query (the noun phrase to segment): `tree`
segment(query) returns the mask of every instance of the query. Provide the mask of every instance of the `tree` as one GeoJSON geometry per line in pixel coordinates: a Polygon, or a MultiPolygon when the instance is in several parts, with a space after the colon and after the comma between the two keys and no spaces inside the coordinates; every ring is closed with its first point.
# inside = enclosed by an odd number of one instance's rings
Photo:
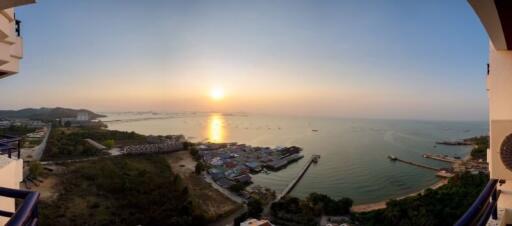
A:
{"type": "Polygon", "coordinates": [[[190,149],[190,153],[196,161],[199,161],[200,159],[199,153],[197,149],[193,147],[193,148],[190,149]]]}
{"type": "Polygon", "coordinates": [[[232,185],[229,187],[229,191],[230,190],[233,192],[238,193],[244,190],[245,188],[245,186],[244,185],[240,183],[237,183],[232,185]]]}
{"type": "Polygon", "coordinates": [[[29,172],[30,176],[34,177],[35,178],[39,177],[43,171],[43,168],[39,161],[31,161],[29,167],[29,172]]]}
{"type": "Polygon", "coordinates": [[[189,150],[194,148],[194,144],[191,142],[186,141],[184,142],[183,143],[183,147],[185,150],[189,150]]]}
{"type": "Polygon", "coordinates": [[[66,121],[64,124],[65,127],[71,127],[71,122],[70,121],[66,121]]]}
{"type": "Polygon", "coordinates": [[[263,211],[263,206],[262,202],[258,199],[252,198],[254,199],[249,200],[249,201],[247,204],[248,209],[248,213],[249,217],[256,218],[260,218],[260,216],[263,211]]]}
{"type": "Polygon", "coordinates": [[[109,149],[113,148],[115,145],[115,141],[112,139],[108,139],[110,140],[106,140],[104,143],[105,146],[109,149]]]}
{"type": "Polygon", "coordinates": [[[349,198],[344,197],[336,201],[337,206],[339,214],[346,214],[350,213],[350,210],[353,204],[353,200],[349,198]]]}
{"type": "Polygon", "coordinates": [[[204,172],[205,167],[203,163],[201,161],[197,162],[197,163],[195,167],[195,173],[198,175],[200,175],[203,170],[204,172]]]}

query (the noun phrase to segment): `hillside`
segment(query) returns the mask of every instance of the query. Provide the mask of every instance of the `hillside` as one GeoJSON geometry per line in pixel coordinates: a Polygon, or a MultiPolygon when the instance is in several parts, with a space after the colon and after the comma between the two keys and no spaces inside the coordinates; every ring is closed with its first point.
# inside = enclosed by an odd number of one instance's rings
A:
{"type": "Polygon", "coordinates": [[[76,117],[77,113],[83,111],[88,112],[90,119],[96,119],[101,117],[105,117],[104,115],[98,114],[86,109],[73,109],[57,107],[55,108],[29,108],[18,110],[0,110],[0,118],[20,118],[36,120],[54,120],[59,118],[72,117],[76,117]]]}

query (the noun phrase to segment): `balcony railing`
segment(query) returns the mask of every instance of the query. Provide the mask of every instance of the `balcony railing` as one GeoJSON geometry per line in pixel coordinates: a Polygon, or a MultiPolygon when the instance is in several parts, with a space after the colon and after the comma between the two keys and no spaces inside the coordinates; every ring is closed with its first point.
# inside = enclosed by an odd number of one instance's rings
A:
{"type": "Polygon", "coordinates": [[[15,22],[15,31],[17,36],[20,37],[21,37],[21,20],[16,19],[16,14],[14,14],[15,22]]]}
{"type": "Polygon", "coordinates": [[[0,216],[11,218],[4,226],[34,226],[38,225],[38,218],[39,220],[38,211],[38,207],[39,193],[30,191],[19,190],[7,188],[0,188],[0,197],[3,197],[17,199],[22,199],[23,201],[14,213],[2,210],[0,210],[0,216]]]}
{"type": "Polygon", "coordinates": [[[15,31],[17,36],[20,37],[21,37],[21,21],[16,19],[15,22],[15,31]]]}
{"type": "Polygon", "coordinates": [[[466,212],[455,224],[455,226],[459,226],[476,225],[480,226],[482,225],[486,225],[490,218],[491,217],[496,220],[497,218],[497,202],[501,191],[497,190],[497,186],[498,180],[491,179],[485,187],[482,192],[476,200],[466,212]]]}
{"type": "Polygon", "coordinates": [[[21,160],[21,139],[22,138],[13,136],[5,135],[0,135],[0,155],[7,155],[9,159],[10,158],[12,158],[12,154],[17,153],[17,158],[21,160]]]}

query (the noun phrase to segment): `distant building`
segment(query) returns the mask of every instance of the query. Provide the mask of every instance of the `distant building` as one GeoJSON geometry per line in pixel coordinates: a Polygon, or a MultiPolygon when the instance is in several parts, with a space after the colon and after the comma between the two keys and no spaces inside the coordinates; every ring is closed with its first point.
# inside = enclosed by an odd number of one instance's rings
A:
{"type": "Polygon", "coordinates": [[[240,226],[272,226],[274,225],[269,222],[271,221],[265,220],[249,219],[248,219],[240,224],[240,226]]]}
{"type": "Polygon", "coordinates": [[[88,121],[90,120],[89,115],[89,113],[85,111],[81,111],[77,113],[76,121],[77,120],[78,121],[88,121]]]}
{"type": "Polygon", "coordinates": [[[79,111],[76,116],[77,117],[72,117],[60,118],[60,123],[62,126],[81,127],[101,127],[106,126],[100,121],[91,121],[91,119],[88,112],[84,111],[79,111]]]}

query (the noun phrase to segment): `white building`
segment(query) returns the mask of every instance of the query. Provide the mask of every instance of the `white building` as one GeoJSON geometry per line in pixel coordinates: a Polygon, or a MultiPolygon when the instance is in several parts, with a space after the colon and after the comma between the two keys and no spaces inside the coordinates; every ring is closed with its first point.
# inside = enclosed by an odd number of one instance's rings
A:
{"type": "Polygon", "coordinates": [[[89,115],[89,113],[85,111],[79,111],[77,114],[76,120],[79,121],[88,121],[90,120],[89,115]]]}
{"type": "MultiPolygon", "coordinates": [[[[14,12],[14,7],[36,2],[33,0],[1,0],[0,3],[0,79],[16,73],[19,71],[19,61],[23,56],[22,45],[22,39],[20,35],[20,21],[16,20],[14,12]]],[[[19,185],[23,178],[23,163],[22,159],[17,159],[15,155],[14,155],[9,158],[5,155],[0,155],[0,188],[6,188],[19,189],[19,185]]],[[[0,196],[0,210],[11,212],[15,212],[15,200],[11,198],[0,196]]],[[[10,219],[5,217],[0,217],[0,225],[6,224],[10,219]]]]}
{"type": "Polygon", "coordinates": [[[480,19],[489,37],[489,63],[487,67],[487,86],[489,102],[490,144],[490,148],[487,153],[487,160],[489,164],[490,182],[488,185],[488,189],[484,189],[481,195],[484,199],[485,203],[480,203],[476,200],[474,205],[483,210],[481,212],[483,217],[478,217],[474,219],[469,219],[477,213],[470,214],[471,209],[459,221],[457,225],[473,225],[473,223],[480,221],[485,223],[491,214],[491,221],[493,225],[507,225],[512,224],[512,87],[512,1],[508,0],[469,0],[470,4],[473,8],[480,19]],[[486,206],[490,206],[490,210],[486,212],[486,206]]]}

